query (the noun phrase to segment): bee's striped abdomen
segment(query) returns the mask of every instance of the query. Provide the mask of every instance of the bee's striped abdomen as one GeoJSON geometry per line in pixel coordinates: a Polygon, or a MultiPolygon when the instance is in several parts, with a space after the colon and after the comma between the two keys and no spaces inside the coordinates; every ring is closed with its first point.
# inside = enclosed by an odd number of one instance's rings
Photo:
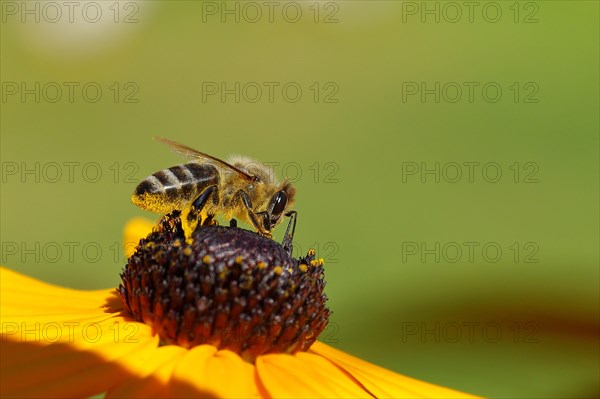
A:
{"type": "Polygon", "coordinates": [[[218,173],[215,167],[209,164],[202,164],[194,162],[176,166],[156,172],[143,180],[137,187],[132,197],[132,201],[137,205],[143,208],[159,213],[167,213],[175,209],[181,209],[182,206],[194,200],[205,188],[219,183],[219,178],[218,173]]]}

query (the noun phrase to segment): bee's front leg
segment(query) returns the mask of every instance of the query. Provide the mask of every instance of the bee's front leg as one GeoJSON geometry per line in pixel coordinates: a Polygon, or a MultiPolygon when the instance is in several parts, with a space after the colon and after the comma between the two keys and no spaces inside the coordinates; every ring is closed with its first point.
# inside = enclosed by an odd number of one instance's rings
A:
{"type": "Polygon", "coordinates": [[[295,231],[297,214],[297,211],[292,210],[285,214],[290,218],[290,219],[285,233],[281,244],[284,249],[288,253],[290,257],[292,256],[293,246],[293,239],[295,231]]]}

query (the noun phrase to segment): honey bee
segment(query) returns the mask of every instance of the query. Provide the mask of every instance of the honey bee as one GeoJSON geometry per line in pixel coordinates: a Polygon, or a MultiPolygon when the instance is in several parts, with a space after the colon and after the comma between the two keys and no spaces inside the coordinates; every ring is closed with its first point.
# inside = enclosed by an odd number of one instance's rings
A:
{"type": "Polygon", "coordinates": [[[272,231],[280,222],[283,216],[289,216],[290,220],[284,239],[284,248],[291,250],[291,242],[295,228],[296,212],[290,209],[294,201],[295,189],[289,181],[278,182],[266,165],[243,156],[234,156],[224,161],[168,139],[156,137],[155,139],[164,143],[177,152],[191,158],[190,162],[158,171],[141,181],[136,188],[131,199],[135,205],[155,213],[166,214],[177,210],[181,210],[187,236],[199,225],[203,226],[216,224],[215,216],[220,215],[230,220],[230,226],[236,226],[238,218],[250,224],[262,235],[272,237],[272,231]]]}

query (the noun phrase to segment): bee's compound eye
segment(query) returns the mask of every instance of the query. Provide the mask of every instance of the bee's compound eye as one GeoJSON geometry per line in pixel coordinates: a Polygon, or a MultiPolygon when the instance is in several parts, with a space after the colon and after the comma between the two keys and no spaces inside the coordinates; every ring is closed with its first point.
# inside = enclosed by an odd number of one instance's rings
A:
{"type": "Polygon", "coordinates": [[[271,201],[270,208],[271,220],[276,221],[280,218],[285,209],[287,205],[288,200],[287,195],[284,191],[278,191],[273,197],[271,201]]]}

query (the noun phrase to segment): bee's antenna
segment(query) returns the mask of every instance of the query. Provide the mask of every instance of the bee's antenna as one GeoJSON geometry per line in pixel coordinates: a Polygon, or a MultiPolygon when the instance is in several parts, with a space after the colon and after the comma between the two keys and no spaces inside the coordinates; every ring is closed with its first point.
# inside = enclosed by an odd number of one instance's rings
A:
{"type": "Polygon", "coordinates": [[[292,210],[284,215],[290,217],[290,220],[286,229],[282,242],[282,246],[286,251],[290,257],[292,257],[293,245],[293,239],[296,225],[297,211],[292,210]]]}

